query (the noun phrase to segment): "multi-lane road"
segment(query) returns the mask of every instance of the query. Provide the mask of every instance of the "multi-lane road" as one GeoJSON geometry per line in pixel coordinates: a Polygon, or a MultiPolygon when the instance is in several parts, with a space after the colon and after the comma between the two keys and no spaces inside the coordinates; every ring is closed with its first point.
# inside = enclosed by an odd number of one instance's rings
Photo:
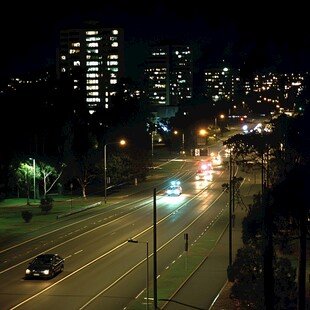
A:
{"type": "MultiPolygon", "coordinates": [[[[167,267],[184,251],[184,233],[188,234],[190,244],[210,226],[221,217],[227,216],[227,195],[223,191],[222,184],[228,181],[228,171],[222,166],[216,167],[213,172],[213,180],[209,182],[195,181],[194,175],[197,168],[197,159],[184,159],[184,163],[176,176],[182,183],[183,193],[180,197],[167,197],[163,188],[168,185],[168,180],[159,180],[157,185],[121,199],[106,207],[97,207],[90,211],[71,216],[69,220],[39,236],[30,239],[22,243],[0,251],[0,285],[1,309],[41,310],[62,309],[74,310],[79,309],[94,309],[117,310],[125,309],[139,294],[152,295],[151,291],[146,289],[146,263],[150,265],[148,276],[149,282],[153,280],[154,238],[156,242],[156,266],[158,275],[166,271],[167,267]],[[65,258],[65,271],[50,280],[25,280],[23,276],[28,260],[42,252],[55,252],[65,258]],[[128,243],[129,238],[138,241],[138,243],[128,243]],[[156,221],[156,240],[154,236],[154,225],[156,221]],[[149,255],[146,260],[146,248],[149,255]]],[[[227,217],[218,233],[225,231],[228,222],[227,217]]],[[[214,291],[212,295],[217,296],[218,291],[214,291]]]]}

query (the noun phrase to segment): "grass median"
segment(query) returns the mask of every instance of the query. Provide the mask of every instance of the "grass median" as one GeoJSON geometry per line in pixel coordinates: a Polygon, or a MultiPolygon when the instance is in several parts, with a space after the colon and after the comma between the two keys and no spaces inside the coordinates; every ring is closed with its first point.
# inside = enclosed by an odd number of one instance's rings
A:
{"type": "MultiPolygon", "coordinates": [[[[157,281],[157,297],[158,301],[157,304],[160,310],[166,304],[168,300],[173,299],[173,296],[178,290],[211,253],[220,239],[222,231],[217,228],[224,225],[216,225],[215,222],[196,242],[189,246],[188,252],[184,251],[182,255],[178,256],[175,261],[160,274],[157,281]]],[[[132,301],[126,308],[126,310],[142,310],[146,308],[146,298],[145,294],[140,294],[138,298],[132,301]]],[[[150,282],[149,287],[149,306],[154,303],[154,287],[150,282]]],[[[228,208],[226,208],[218,220],[217,224],[221,221],[228,224],[228,208]]]]}

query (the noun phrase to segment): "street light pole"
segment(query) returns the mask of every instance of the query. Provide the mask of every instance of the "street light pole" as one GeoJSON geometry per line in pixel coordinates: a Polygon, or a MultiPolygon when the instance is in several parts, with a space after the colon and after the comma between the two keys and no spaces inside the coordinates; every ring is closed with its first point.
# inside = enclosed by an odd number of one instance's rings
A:
{"type": "MultiPolygon", "coordinates": [[[[186,154],[185,153],[185,135],[183,131],[182,133],[182,137],[181,135],[182,139],[182,155],[186,154]]],[[[175,135],[178,135],[179,133],[178,129],[177,131],[176,129],[174,132],[175,135]]]]}
{"type": "Polygon", "coordinates": [[[151,154],[153,160],[154,152],[154,134],[152,129],[151,134],[151,154]]]}
{"type": "Polygon", "coordinates": [[[33,196],[34,202],[36,199],[36,179],[35,181],[36,177],[35,179],[36,173],[36,166],[35,159],[33,158],[28,158],[33,161],[33,184],[34,190],[32,191],[34,191],[33,196]]]}
{"type": "Polygon", "coordinates": [[[107,144],[105,144],[104,147],[104,203],[108,202],[107,201],[107,165],[106,160],[107,162],[106,155],[107,144]]]}
{"type": "Polygon", "coordinates": [[[233,265],[232,264],[232,215],[233,217],[232,210],[232,201],[234,198],[233,187],[232,189],[233,183],[233,176],[232,161],[231,148],[230,146],[229,157],[229,266],[233,265]]]}
{"type": "Polygon", "coordinates": [[[128,242],[133,243],[142,243],[146,244],[146,309],[149,309],[149,252],[148,241],[144,242],[132,239],[129,239],[128,242]]]}
{"type": "Polygon", "coordinates": [[[114,144],[126,145],[126,141],[125,140],[121,140],[117,142],[113,142],[104,144],[104,203],[108,202],[107,201],[107,145],[114,144]]]}

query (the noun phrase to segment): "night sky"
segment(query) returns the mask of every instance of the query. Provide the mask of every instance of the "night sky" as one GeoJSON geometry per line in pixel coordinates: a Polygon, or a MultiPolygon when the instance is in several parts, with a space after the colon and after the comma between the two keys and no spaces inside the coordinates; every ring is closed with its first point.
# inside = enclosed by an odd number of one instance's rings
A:
{"type": "Polygon", "coordinates": [[[124,27],[125,39],[126,73],[137,80],[146,57],[146,45],[159,39],[180,40],[195,47],[194,52],[194,59],[196,64],[201,62],[205,66],[216,64],[224,60],[236,67],[244,66],[249,70],[280,70],[295,72],[299,70],[307,71],[310,66],[310,39],[308,10],[305,4],[292,3],[296,6],[275,5],[270,2],[252,1],[245,5],[231,4],[227,5],[219,1],[191,1],[187,2],[163,1],[121,1],[117,0],[103,1],[85,1],[79,7],[75,1],[72,8],[66,1],[58,2],[43,2],[38,6],[25,1],[20,4],[12,1],[8,3],[6,9],[1,9],[1,53],[0,76],[15,75],[25,72],[39,69],[55,61],[55,52],[58,42],[60,29],[67,27],[78,27],[84,20],[97,20],[108,27],[124,27]],[[66,3],[64,7],[58,3],[66,3]],[[85,4],[92,5],[91,9],[85,4]]]}

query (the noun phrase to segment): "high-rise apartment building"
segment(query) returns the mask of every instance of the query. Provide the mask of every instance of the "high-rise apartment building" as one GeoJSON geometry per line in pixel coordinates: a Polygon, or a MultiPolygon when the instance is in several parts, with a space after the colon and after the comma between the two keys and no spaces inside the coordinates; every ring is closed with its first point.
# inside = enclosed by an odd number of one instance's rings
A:
{"type": "Polygon", "coordinates": [[[237,82],[236,77],[238,76],[231,68],[225,67],[210,68],[205,70],[204,77],[204,96],[211,99],[215,102],[221,100],[231,101],[234,97],[236,89],[236,84],[237,82]]]}
{"type": "Polygon", "coordinates": [[[149,103],[154,106],[161,107],[170,108],[175,111],[178,107],[187,102],[192,98],[193,80],[192,59],[192,55],[190,47],[186,45],[168,44],[162,44],[150,46],[145,73],[147,88],[147,92],[149,103]]]}
{"type": "Polygon", "coordinates": [[[99,109],[108,109],[111,98],[115,93],[117,84],[124,75],[124,38],[123,29],[119,28],[102,28],[96,23],[90,23],[81,29],[68,29],[60,31],[60,39],[58,72],[59,76],[64,75],[72,78],[75,89],[80,89],[84,95],[85,99],[85,103],[90,114],[99,109]]]}

